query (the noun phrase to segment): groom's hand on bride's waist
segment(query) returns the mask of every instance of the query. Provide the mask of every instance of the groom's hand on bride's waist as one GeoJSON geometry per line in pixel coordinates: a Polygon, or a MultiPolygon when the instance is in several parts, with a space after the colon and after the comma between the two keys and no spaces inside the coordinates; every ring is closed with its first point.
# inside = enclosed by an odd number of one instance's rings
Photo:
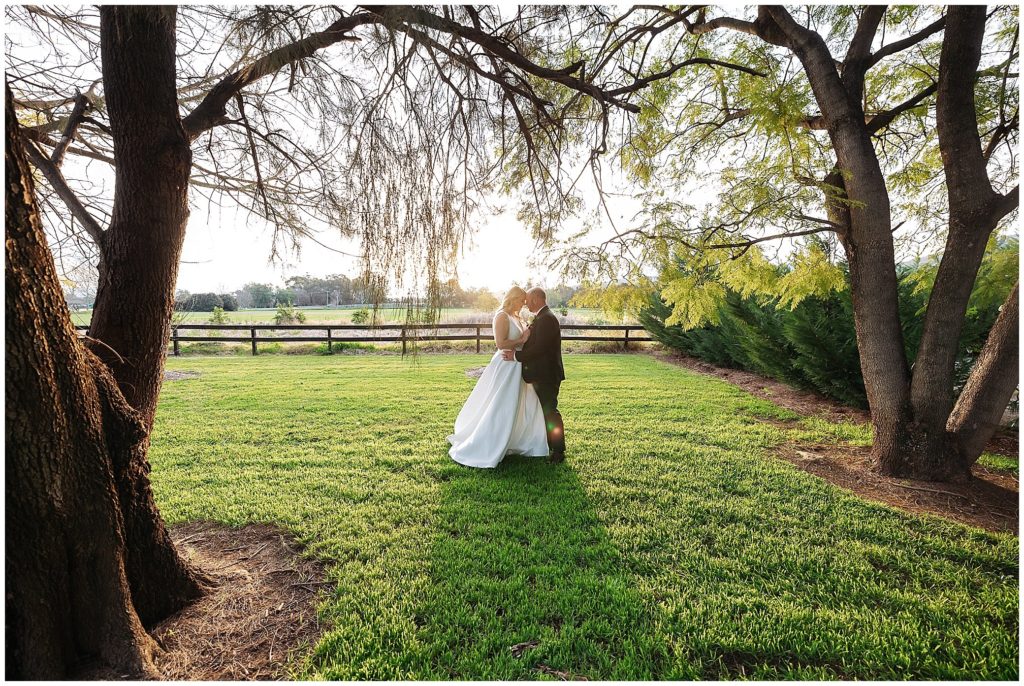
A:
{"type": "Polygon", "coordinates": [[[515,351],[511,349],[503,349],[502,352],[503,359],[506,361],[515,361],[515,351]]]}

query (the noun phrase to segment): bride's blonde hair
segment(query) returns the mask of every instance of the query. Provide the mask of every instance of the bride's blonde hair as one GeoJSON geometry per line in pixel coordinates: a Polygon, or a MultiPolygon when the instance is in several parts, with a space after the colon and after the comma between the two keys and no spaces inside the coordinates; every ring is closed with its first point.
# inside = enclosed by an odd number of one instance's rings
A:
{"type": "Polygon", "coordinates": [[[526,294],[525,290],[518,286],[513,286],[507,293],[504,298],[500,310],[509,313],[509,307],[511,307],[513,302],[519,299],[525,298],[526,294]]]}

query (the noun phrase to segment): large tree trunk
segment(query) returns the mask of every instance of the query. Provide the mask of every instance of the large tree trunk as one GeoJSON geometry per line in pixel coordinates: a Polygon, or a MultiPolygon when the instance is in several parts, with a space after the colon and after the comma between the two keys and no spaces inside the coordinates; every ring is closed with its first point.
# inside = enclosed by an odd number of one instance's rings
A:
{"type": "MultiPolygon", "coordinates": [[[[938,137],[949,201],[949,224],[947,240],[928,304],[921,341],[915,362],[911,393],[915,430],[923,453],[931,460],[954,463],[949,471],[966,473],[970,462],[964,463],[959,447],[946,429],[954,399],[953,384],[960,337],[968,304],[989,237],[1002,216],[994,211],[998,196],[991,187],[978,131],[974,86],[984,36],[985,10],[983,6],[949,7],[940,62],[936,110],[938,137]]],[[[902,468],[920,472],[920,466],[908,463],[902,468]]]]}
{"type": "MultiPolygon", "coordinates": [[[[112,221],[102,240],[99,285],[89,335],[101,343],[91,348],[110,368],[127,402],[140,414],[148,432],[152,427],[161,382],[179,260],[188,216],[187,192],[192,153],[178,114],[175,63],[175,7],[101,6],[101,52],[104,89],[117,163],[112,221]]],[[[148,478],[148,437],[114,468],[127,542],[127,572],[135,609],[147,626],[172,613],[199,592],[194,572],[181,561],[155,508],[148,478]]]]}
{"type": "Polygon", "coordinates": [[[976,461],[998,427],[1003,414],[1019,382],[1019,320],[1018,283],[1014,287],[990,332],[985,345],[949,418],[948,430],[956,438],[960,461],[968,467],[976,461]]]}
{"type": "Polygon", "coordinates": [[[156,508],[148,478],[147,450],[160,384],[178,262],[187,219],[187,186],[191,155],[178,115],[175,87],[175,9],[171,7],[101,7],[102,68],[117,162],[113,221],[101,240],[101,281],[90,335],[100,343],[85,351],[74,336],[34,207],[29,206],[30,184],[16,142],[13,112],[8,101],[7,384],[9,454],[7,466],[9,669],[12,673],[35,678],[65,675],[83,659],[92,657],[137,675],[152,675],[152,643],[143,630],[202,593],[202,577],[178,556],[156,508]]]}
{"type": "Polygon", "coordinates": [[[5,493],[6,531],[6,670],[12,678],[55,679],[68,678],[83,661],[97,659],[123,672],[144,677],[157,675],[151,661],[155,646],[134,610],[126,572],[124,524],[114,477],[118,464],[130,460],[147,435],[143,419],[126,404],[106,366],[79,343],[63,299],[53,262],[44,237],[27,160],[20,142],[10,91],[6,90],[5,162],[6,178],[6,428],[5,493]]]}
{"type": "MultiPolygon", "coordinates": [[[[1003,330],[990,336],[991,351],[977,370],[977,380],[959,402],[955,420],[951,418],[954,367],[965,313],[988,238],[998,221],[1016,205],[1016,190],[1003,197],[991,190],[979,139],[973,89],[984,33],[984,7],[950,7],[941,57],[937,107],[940,143],[950,200],[950,232],[929,304],[921,346],[912,377],[907,362],[898,310],[898,293],[888,191],[867,127],[861,102],[863,69],[881,14],[867,10],[862,15],[841,76],[822,36],[798,24],[782,7],[761,7],[758,20],[764,39],[787,45],[801,61],[825,121],[837,158],[837,170],[830,182],[844,191],[846,197],[825,202],[830,218],[844,228],[839,232],[850,266],[852,298],[860,360],[874,428],[873,456],[876,469],[883,474],[933,480],[946,480],[967,477],[1016,385],[1016,374],[996,374],[1016,358],[1016,337],[1003,330]]],[[[1001,319],[1016,316],[1015,300],[1001,319]]]]}
{"type": "MultiPolygon", "coordinates": [[[[888,191],[865,121],[862,103],[851,91],[860,92],[860,78],[848,72],[846,84],[836,69],[834,59],[821,35],[796,23],[784,8],[766,7],[760,11],[761,22],[772,21],[785,38],[784,42],[800,60],[822,113],[836,156],[845,197],[828,199],[830,216],[841,214],[844,226],[840,234],[849,265],[855,328],[863,377],[874,429],[873,459],[881,472],[891,472],[894,465],[915,451],[911,435],[910,376],[899,314],[897,281],[888,191]]],[[[870,47],[870,38],[860,35],[861,51],[870,47]]]]}

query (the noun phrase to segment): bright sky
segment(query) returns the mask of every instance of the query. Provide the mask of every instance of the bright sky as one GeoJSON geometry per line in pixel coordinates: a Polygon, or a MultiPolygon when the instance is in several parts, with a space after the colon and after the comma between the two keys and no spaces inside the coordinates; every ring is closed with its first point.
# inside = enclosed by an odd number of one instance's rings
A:
{"type": "MultiPolygon", "coordinates": [[[[358,260],[339,254],[308,240],[304,240],[300,255],[286,254],[275,264],[269,263],[273,231],[257,218],[249,220],[244,212],[235,212],[229,209],[207,213],[206,201],[200,200],[203,204],[193,208],[186,236],[177,287],[194,292],[230,292],[251,281],[281,284],[287,277],[309,273],[317,277],[340,272],[354,277],[360,270],[358,260]]],[[[531,282],[555,285],[556,276],[543,266],[532,264],[531,257],[535,249],[534,242],[511,210],[482,220],[472,239],[473,244],[465,247],[457,266],[460,283],[464,288],[485,287],[499,295],[515,283],[531,282]]],[[[330,248],[354,254],[359,252],[358,241],[345,241],[339,236],[325,231],[315,238],[330,248]]]]}

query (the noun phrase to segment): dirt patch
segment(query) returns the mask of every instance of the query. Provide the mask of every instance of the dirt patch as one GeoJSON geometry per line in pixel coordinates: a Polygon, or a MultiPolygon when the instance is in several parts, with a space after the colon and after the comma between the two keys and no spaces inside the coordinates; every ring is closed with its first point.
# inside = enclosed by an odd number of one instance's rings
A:
{"type": "Polygon", "coordinates": [[[248,680],[285,678],[305,651],[315,644],[323,630],[315,610],[321,595],[330,588],[321,565],[300,555],[301,546],[279,528],[266,525],[250,525],[238,530],[202,521],[174,527],[171,534],[178,550],[217,582],[212,592],[155,627],[151,633],[165,650],[157,661],[158,668],[171,680],[248,680]]]}
{"type": "MultiPolygon", "coordinates": [[[[779,406],[804,416],[817,416],[833,422],[841,421],[859,423],[870,422],[870,415],[866,410],[848,406],[813,392],[794,388],[782,382],[750,372],[716,366],[695,358],[683,355],[673,351],[653,350],[648,353],[663,361],[724,380],[743,389],[754,396],[769,400],[779,406]]],[[[1019,432],[1014,429],[1000,429],[990,442],[985,451],[1001,455],[1015,457],[1019,456],[1019,432]]]]}
{"type": "Polygon", "coordinates": [[[1018,479],[1010,473],[991,469],[976,464],[973,469],[974,479],[960,483],[933,482],[901,479],[882,476],[871,471],[870,447],[787,444],[776,449],[775,454],[801,469],[865,498],[881,502],[914,513],[929,513],[992,531],[1018,534],[1019,486],[1018,479]]]}
{"type": "Polygon", "coordinates": [[[779,381],[747,371],[719,367],[695,358],[668,351],[652,351],[651,354],[658,359],[704,374],[719,378],[739,387],[751,394],[771,401],[775,404],[804,416],[820,416],[833,421],[862,422],[870,421],[870,416],[867,411],[851,407],[812,392],[794,388],[779,381]]]}
{"type": "Polygon", "coordinates": [[[175,381],[198,378],[201,373],[189,371],[179,371],[165,370],[164,375],[164,381],[175,381]]]}
{"type": "Polygon", "coordinates": [[[483,373],[486,368],[485,366],[471,368],[466,370],[465,373],[467,377],[472,378],[478,379],[483,373]]]}
{"type": "Polygon", "coordinates": [[[1019,431],[1017,430],[1004,428],[997,431],[990,441],[986,448],[987,452],[1005,456],[1015,457],[1019,457],[1019,431]]]}

